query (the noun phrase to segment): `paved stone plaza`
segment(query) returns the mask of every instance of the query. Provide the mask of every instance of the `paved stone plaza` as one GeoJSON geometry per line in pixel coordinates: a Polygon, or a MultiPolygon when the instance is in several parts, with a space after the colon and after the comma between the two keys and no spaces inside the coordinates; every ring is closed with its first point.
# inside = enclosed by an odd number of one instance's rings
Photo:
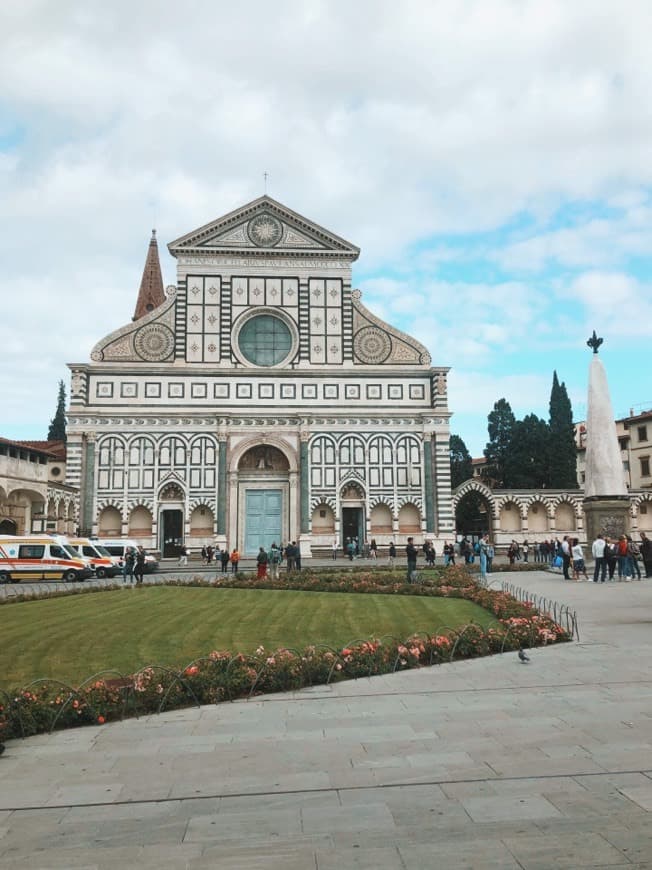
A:
{"type": "Polygon", "coordinates": [[[531,665],[521,665],[513,654],[273,696],[11,742],[0,762],[0,868],[45,868],[206,868],[304,870],[421,870],[425,868],[652,868],[652,583],[574,584],[544,572],[514,575],[515,582],[577,608],[582,642],[533,651],[531,665]]]}

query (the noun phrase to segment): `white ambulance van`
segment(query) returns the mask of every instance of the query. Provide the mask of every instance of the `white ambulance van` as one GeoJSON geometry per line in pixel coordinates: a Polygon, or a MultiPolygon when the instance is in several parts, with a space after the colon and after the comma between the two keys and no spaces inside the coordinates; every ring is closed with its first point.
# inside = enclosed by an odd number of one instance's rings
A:
{"type": "Polygon", "coordinates": [[[119,564],[119,559],[113,556],[103,547],[96,541],[92,541],[88,538],[74,537],[67,537],[64,543],[66,544],[68,548],[72,549],[80,556],[89,561],[94,570],[95,574],[98,578],[112,577],[121,572],[121,568],[119,564]]]}
{"type": "Polygon", "coordinates": [[[23,580],[48,580],[81,581],[93,576],[93,570],[86,561],[70,548],[51,537],[34,535],[21,537],[17,536],[0,538],[0,582],[19,582],[23,580]]]}
{"type": "MultiPolygon", "coordinates": [[[[98,544],[108,551],[111,556],[118,557],[121,565],[124,563],[124,556],[127,549],[131,548],[135,551],[139,546],[136,541],[127,539],[93,539],[93,543],[98,544]]],[[[152,573],[158,570],[159,564],[155,556],[147,554],[145,560],[144,573],[152,573]]]]}

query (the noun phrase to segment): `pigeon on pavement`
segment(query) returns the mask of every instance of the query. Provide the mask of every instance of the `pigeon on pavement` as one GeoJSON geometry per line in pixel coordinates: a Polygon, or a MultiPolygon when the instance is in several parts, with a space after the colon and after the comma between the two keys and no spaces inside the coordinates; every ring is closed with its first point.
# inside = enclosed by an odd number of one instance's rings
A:
{"type": "Polygon", "coordinates": [[[530,659],[523,649],[521,648],[518,652],[518,656],[519,660],[523,663],[529,663],[530,659]]]}

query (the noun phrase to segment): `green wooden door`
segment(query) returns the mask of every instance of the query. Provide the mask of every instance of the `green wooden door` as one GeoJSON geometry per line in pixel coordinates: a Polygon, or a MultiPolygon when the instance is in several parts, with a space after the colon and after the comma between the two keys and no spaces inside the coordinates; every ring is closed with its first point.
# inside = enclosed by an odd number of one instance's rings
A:
{"type": "Polygon", "coordinates": [[[282,491],[278,489],[270,489],[268,490],[247,490],[245,498],[245,555],[252,556],[257,554],[262,545],[267,551],[273,542],[281,544],[282,522],[282,491]]]}

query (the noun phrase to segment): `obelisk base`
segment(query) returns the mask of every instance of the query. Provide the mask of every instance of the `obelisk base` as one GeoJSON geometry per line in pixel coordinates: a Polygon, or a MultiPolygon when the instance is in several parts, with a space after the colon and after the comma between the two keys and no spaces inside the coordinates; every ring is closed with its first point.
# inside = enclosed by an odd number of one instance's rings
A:
{"type": "Polygon", "coordinates": [[[628,534],[630,529],[630,502],[628,496],[614,497],[606,497],[594,496],[583,501],[586,537],[589,547],[597,536],[601,534],[612,539],[617,539],[623,534],[628,534]]]}

